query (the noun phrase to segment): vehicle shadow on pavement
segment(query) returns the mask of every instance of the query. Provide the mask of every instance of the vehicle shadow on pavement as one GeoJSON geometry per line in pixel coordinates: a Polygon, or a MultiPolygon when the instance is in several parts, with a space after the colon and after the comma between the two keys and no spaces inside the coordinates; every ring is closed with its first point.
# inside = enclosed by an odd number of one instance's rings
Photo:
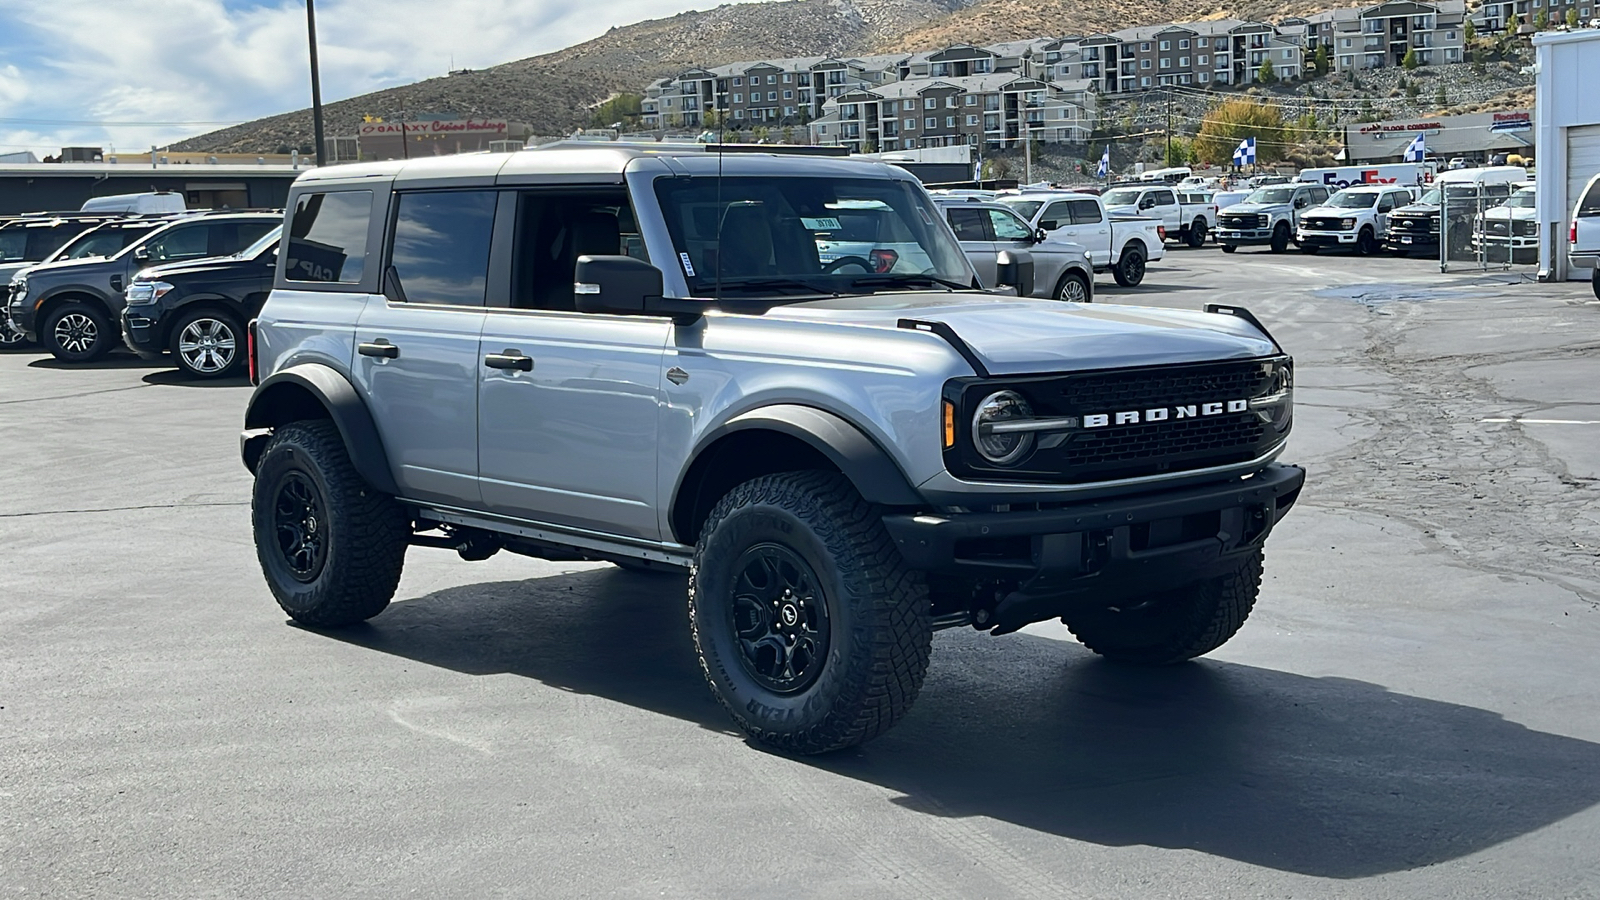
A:
{"type": "Polygon", "coordinates": [[[45,356],[28,364],[29,368],[64,370],[98,370],[156,368],[171,364],[158,360],[147,360],[131,354],[114,354],[86,362],[66,362],[58,360],[51,356],[45,356]]]}
{"type": "MultiPolygon", "coordinates": [[[[1270,868],[1322,877],[1355,878],[1422,867],[1462,857],[1549,825],[1600,803],[1600,744],[1533,730],[1485,710],[1406,695],[1345,678],[1307,676],[1210,659],[1155,671],[1108,664],[1075,644],[1028,635],[997,638],[962,629],[935,635],[933,665],[916,707],[893,731],[862,748],[805,761],[820,769],[891,789],[907,809],[943,817],[985,817],[1064,837],[1104,845],[1187,849],[1270,868]]],[[[470,674],[515,674],[731,732],[727,716],[711,701],[689,645],[682,577],[637,575],[606,569],[530,581],[472,585],[399,602],[366,626],[327,633],[338,640],[470,674]]]]}
{"type": "Polygon", "coordinates": [[[152,372],[141,377],[142,382],[153,385],[194,388],[208,388],[251,387],[247,376],[241,376],[222,378],[197,378],[175,368],[162,371],[152,372]]]}

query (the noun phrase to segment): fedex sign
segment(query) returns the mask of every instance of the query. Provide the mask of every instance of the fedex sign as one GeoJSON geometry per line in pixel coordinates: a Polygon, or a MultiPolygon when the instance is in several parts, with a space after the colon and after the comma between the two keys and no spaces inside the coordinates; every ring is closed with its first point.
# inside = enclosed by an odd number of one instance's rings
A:
{"type": "Polygon", "coordinates": [[[1403,163],[1309,169],[1303,170],[1298,177],[1299,181],[1321,184],[1333,189],[1340,189],[1359,184],[1375,185],[1382,184],[1409,185],[1423,183],[1429,171],[1422,165],[1414,163],[1403,163]]]}

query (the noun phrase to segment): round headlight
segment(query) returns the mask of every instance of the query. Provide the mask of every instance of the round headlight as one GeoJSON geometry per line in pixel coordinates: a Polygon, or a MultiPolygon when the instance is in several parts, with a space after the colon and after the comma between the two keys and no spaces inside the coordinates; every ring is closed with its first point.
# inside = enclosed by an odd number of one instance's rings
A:
{"type": "Polygon", "coordinates": [[[980,455],[993,464],[1003,466],[1017,463],[1034,448],[1034,435],[1030,432],[995,432],[993,426],[1005,422],[1032,418],[1032,411],[1025,399],[1018,393],[1011,391],[1000,391],[986,397],[979,405],[973,419],[974,444],[980,455]]]}

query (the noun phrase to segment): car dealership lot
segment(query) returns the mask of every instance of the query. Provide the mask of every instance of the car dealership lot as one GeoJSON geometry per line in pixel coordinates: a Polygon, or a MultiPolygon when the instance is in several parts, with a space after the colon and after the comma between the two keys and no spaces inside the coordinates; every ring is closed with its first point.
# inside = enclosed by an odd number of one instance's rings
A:
{"type": "Polygon", "coordinates": [[[1206,659],[1157,672],[1106,665],[1048,625],[1002,639],[960,630],[935,635],[936,662],[913,712],[882,740],[832,757],[792,760],[747,746],[708,695],[690,652],[681,579],[626,574],[608,565],[545,563],[504,554],[471,567],[442,550],[412,549],[396,604],[366,626],[325,634],[289,626],[262,584],[249,533],[249,477],[237,460],[246,385],[186,383],[167,367],[121,356],[78,370],[31,351],[0,354],[0,535],[7,557],[0,604],[0,896],[353,895],[999,897],[1592,897],[1600,893],[1600,492],[1600,310],[1586,284],[1535,285],[1514,274],[1440,273],[1427,261],[1174,249],[1137,290],[1100,282],[1095,299],[1191,308],[1217,301],[1250,307],[1298,359],[1297,421],[1287,460],[1308,466],[1307,493],[1271,540],[1263,598],[1242,634],[1206,659]]]}

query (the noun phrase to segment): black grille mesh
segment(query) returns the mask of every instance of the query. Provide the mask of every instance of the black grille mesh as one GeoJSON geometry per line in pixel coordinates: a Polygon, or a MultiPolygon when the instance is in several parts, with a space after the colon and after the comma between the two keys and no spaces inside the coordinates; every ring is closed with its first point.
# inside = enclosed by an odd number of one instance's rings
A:
{"type": "Polygon", "coordinates": [[[1055,395],[1060,398],[1062,415],[1080,415],[1137,409],[1150,406],[1165,406],[1249,398],[1264,392],[1267,377],[1260,362],[1247,361],[1122,372],[1108,372],[1066,377],[1055,395]]]}
{"type": "Polygon", "coordinates": [[[1310,217],[1305,220],[1305,224],[1307,228],[1326,231],[1339,230],[1341,219],[1337,218],[1319,217],[1310,217]]]}
{"type": "Polygon", "coordinates": [[[1264,430],[1261,420],[1252,412],[1211,418],[1146,424],[1076,434],[1061,448],[1060,461],[1072,467],[1099,466],[1161,460],[1193,454],[1215,452],[1225,453],[1254,445],[1263,438],[1264,430]]]}

